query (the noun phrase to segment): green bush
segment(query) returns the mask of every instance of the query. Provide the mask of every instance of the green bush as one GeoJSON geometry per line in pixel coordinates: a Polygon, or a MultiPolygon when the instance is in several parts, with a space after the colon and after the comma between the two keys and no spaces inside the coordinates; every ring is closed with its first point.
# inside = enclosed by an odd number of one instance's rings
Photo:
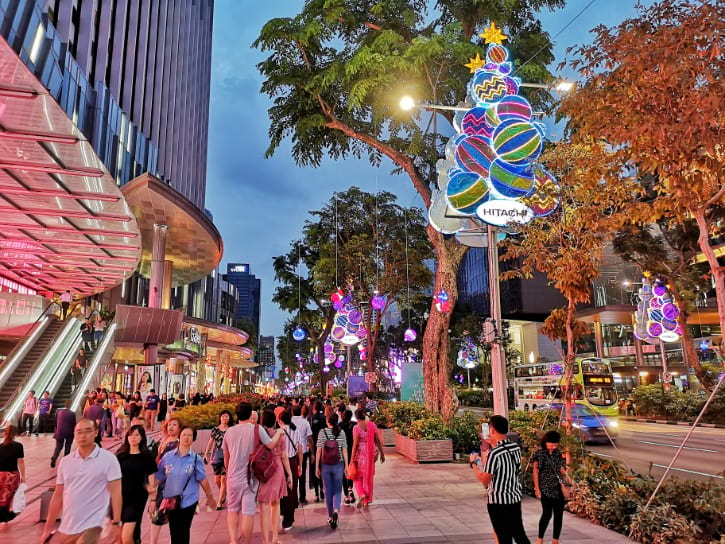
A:
{"type": "Polygon", "coordinates": [[[210,429],[217,425],[220,413],[224,410],[228,410],[234,415],[237,403],[223,402],[214,402],[202,405],[189,405],[173,412],[175,417],[179,417],[183,420],[185,424],[197,429],[210,429]]]}
{"type": "Polygon", "coordinates": [[[429,417],[433,414],[423,405],[415,402],[388,402],[379,405],[379,411],[374,420],[376,424],[384,428],[394,429],[395,431],[407,436],[410,427],[413,421],[429,417]]]}
{"type": "Polygon", "coordinates": [[[445,424],[440,416],[436,415],[431,415],[427,417],[413,421],[408,429],[407,436],[412,439],[417,440],[445,440],[450,438],[448,428],[445,424]]]}
{"type": "Polygon", "coordinates": [[[699,541],[699,537],[692,523],[683,516],[675,511],[671,505],[652,505],[647,509],[640,508],[632,517],[630,537],[639,542],[647,544],[688,544],[699,541]]]}
{"type": "Polygon", "coordinates": [[[471,411],[464,411],[463,414],[454,418],[448,428],[449,435],[453,442],[453,452],[458,453],[467,454],[474,450],[478,450],[480,446],[480,439],[481,423],[485,419],[471,411]]]}
{"type": "Polygon", "coordinates": [[[483,390],[471,389],[467,389],[457,388],[456,393],[460,402],[464,406],[476,406],[478,407],[483,406],[483,402],[484,398],[483,394],[483,390]]]}
{"type": "MultiPolygon", "coordinates": [[[[693,422],[704,406],[706,398],[703,391],[689,391],[683,393],[673,388],[668,392],[664,392],[662,384],[638,386],[633,393],[638,415],[646,417],[682,419],[693,422]]],[[[715,397],[701,421],[705,423],[716,423],[725,424],[725,389],[721,389],[715,397]]]]}

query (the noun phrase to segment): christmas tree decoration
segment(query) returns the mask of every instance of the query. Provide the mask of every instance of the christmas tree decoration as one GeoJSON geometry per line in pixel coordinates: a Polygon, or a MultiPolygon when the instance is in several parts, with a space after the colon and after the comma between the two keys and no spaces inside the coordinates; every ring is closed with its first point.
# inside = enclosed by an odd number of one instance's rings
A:
{"type": "Polygon", "coordinates": [[[648,277],[643,277],[642,285],[638,292],[639,300],[634,317],[634,335],[639,339],[649,343],[655,343],[659,341],[672,342],[678,341],[682,333],[682,324],[679,319],[681,312],[671,295],[666,284],[662,279],[658,278],[651,282],[648,277]]]}
{"type": "Polygon", "coordinates": [[[555,177],[537,162],[543,148],[545,131],[543,125],[533,120],[533,109],[526,98],[518,94],[521,81],[512,75],[513,68],[507,48],[501,44],[507,38],[493,22],[481,35],[487,45],[485,64],[478,54],[468,65],[473,74],[468,84],[468,97],[470,108],[456,115],[453,124],[456,131],[445,146],[445,158],[437,162],[438,186],[442,194],[434,192],[429,212],[430,225],[445,234],[453,234],[466,228],[466,222],[461,220],[461,215],[476,217],[482,221],[503,228],[509,223],[525,223],[536,217],[545,217],[557,210],[560,199],[560,190],[555,177]]]}
{"type": "Polygon", "coordinates": [[[386,302],[386,298],[384,295],[376,294],[371,298],[371,305],[374,309],[378,311],[382,310],[385,306],[386,302]]]}
{"type": "Polygon", "coordinates": [[[407,342],[411,342],[415,341],[417,337],[417,333],[414,329],[410,328],[408,328],[404,333],[404,340],[407,342]]]}

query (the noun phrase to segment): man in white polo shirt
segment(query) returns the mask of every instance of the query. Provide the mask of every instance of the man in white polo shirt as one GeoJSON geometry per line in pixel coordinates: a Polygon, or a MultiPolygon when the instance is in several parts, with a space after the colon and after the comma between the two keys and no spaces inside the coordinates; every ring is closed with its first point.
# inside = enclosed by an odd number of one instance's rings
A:
{"type": "Polygon", "coordinates": [[[97,431],[96,422],[88,419],[82,419],[75,425],[74,436],[77,448],[72,454],[63,458],[58,467],[55,491],[50,502],[47,519],[41,541],[45,542],[52,530],[56,520],[60,513],[61,522],[56,535],[51,541],[55,544],[74,544],[97,544],[100,539],[103,523],[107,514],[110,499],[112,518],[113,542],[117,541],[120,533],[122,500],[121,489],[121,471],[119,463],[115,455],[97,446],[94,441],[97,431]]]}

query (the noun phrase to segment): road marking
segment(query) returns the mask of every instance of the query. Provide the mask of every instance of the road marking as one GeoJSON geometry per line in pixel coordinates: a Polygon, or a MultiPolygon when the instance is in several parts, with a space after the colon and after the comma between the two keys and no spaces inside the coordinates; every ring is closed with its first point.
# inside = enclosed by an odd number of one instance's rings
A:
{"type": "MultiPolygon", "coordinates": [[[[678,468],[673,467],[671,470],[675,470],[709,477],[721,479],[725,479],[720,475],[715,475],[707,473],[678,468]]],[[[665,465],[657,464],[653,464],[653,466],[665,469],[668,467],[665,465]]]]}
{"type": "MultiPolygon", "coordinates": [[[[655,442],[645,441],[639,440],[638,442],[643,444],[654,445],[665,447],[675,448],[679,448],[681,446],[655,442]]],[[[714,450],[702,448],[690,447],[685,446],[683,449],[697,451],[707,452],[714,453],[718,453],[718,450],[714,450]]]]}

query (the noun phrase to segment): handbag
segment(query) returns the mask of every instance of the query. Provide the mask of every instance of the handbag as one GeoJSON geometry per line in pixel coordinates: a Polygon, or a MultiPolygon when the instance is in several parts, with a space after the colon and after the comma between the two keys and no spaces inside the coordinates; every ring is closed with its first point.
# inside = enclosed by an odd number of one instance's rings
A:
{"type": "Polygon", "coordinates": [[[255,425],[254,433],[255,439],[255,448],[249,458],[248,473],[248,482],[251,482],[252,474],[260,482],[265,483],[269,481],[275,473],[277,469],[277,464],[272,451],[259,441],[259,425],[255,425]]]}
{"type": "Polygon", "coordinates": [[[13,497],[11,511],[17,515],[21,513],[25,509],[26,503],[25,491],[27,490],[28,486],[24,483],[20,483],[13,497]]]}
{"type": "Polygon", "coordinates": [[[165,513],[169,511],[178,509],[180,506],[182,497],[185,491],[196,471],[196,453],[194,453],[193,470],[189,476],[180,494],[175,496],[163,498],[159,507],[159,511],[165,513]]]}
{"type": "Polygon", "coordinates": [[[358,469],[357,462],[358,461],[354,460],[349,463],[347,468],[346,475],[347,479],[352,480],[354,480],[358,479],[359,474],[358,473],[358,469]]]}
{"type": "Polygon", "coordinates": [[[560,473],[556,471],[555,466],[551,460],[547,455],[547,460],[555,474],[556,474],[561,492],[565,500],[569,499],[571,494],[572,486],[571,482],[562,478],[560,473]]]}

